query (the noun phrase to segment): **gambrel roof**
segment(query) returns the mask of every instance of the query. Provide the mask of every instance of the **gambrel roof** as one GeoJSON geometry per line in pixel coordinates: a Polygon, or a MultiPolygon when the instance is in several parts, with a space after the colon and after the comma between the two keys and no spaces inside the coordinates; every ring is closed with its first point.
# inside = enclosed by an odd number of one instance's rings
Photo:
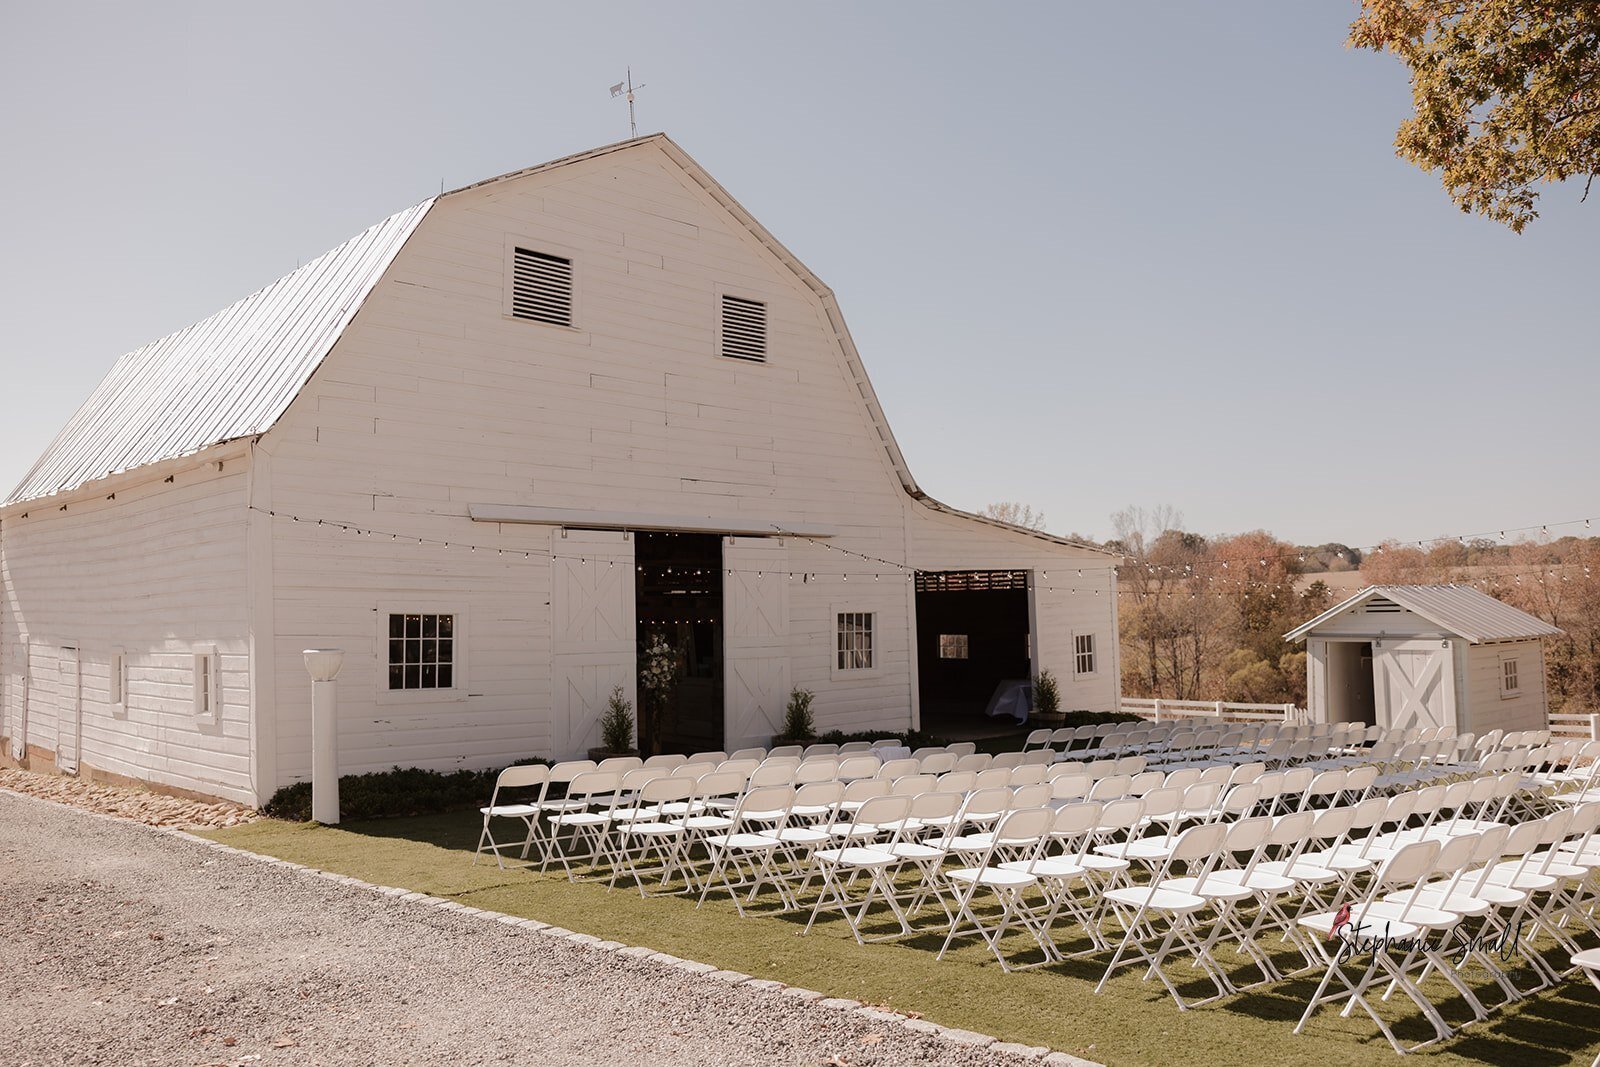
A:
{"type": "Polygon", "coordinates": [[[1458,585],[1370,586],[1285,635],[1286,640],[1299,641],[1329,620],[1375,598],[1384,598],[1417,615],[1445,631],[1466,639],[1471,644],[1560,635],[1560,629],[1470,586],[1458,585]]]}
{"type": "Polygon", "coordinates": [[[958,510],[926,496],[917,485],[894,438],[832,292],[698,164],[666,135],[658,133],[598,148],[464,186],[401,211],[258,292],[192,326],[123,356],[0,507],[57,495],[106,477],[269,431],[318,368],[412,234],[439,199],[644,145],[657,147],[820,299],[853,386],[869,413],[880,444],[906,492],[927,507],[1061,545],[1103,554],[1102,549],[958,510]]]}

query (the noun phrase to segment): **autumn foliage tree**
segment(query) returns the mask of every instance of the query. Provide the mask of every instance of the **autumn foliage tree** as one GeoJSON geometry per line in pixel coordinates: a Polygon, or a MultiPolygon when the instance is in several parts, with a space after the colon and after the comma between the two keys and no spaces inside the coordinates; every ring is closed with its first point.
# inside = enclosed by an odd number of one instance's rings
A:
{"type": "Polygon", "coordinates": [[[1439,172],[1448,195],[1466,212],[1476,212],[1521,232],[1537,214],[1535,185],[1585,177],[1584,196],[1600,168],[1600,0],[1361,0],[1361,13],[1349,29],[1350,46],[1393,54],[1409,68],[1414,114],[1400,125],[1395,142],[1398,155],[1424,169],[1439,172]]]}
{"type": "Polygon", "coordinates": [[[1286,644],[1281,637],[1307,613],[1323,610],[1330,600],[1326,586],[1316,582],[1304,592],[1296,591],[1300,551],[1262,531],[1212,539],[1181,529],[1181,517],[1169,509],[1129,509],[1113,517],[1118,536],[1109,546],[1129,557],[1119,574],[1124,690],[1131,695],[1257,703],[1304,702],[1305,653],[1286,644]]]}

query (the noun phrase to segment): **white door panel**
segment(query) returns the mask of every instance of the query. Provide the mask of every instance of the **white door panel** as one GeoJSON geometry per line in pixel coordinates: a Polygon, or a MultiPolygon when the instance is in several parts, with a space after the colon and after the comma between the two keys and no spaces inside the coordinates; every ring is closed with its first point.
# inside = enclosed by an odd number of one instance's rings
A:
{"type": "Polygon", "coordinates": [[[62,647],[58,653],[58,682],[56,696],[58,713],[57,720],[58,739],[56,749],[56,762],[58,770],[67,773],[77,774],[80,759],[81,737],[81,667],[79,649],[71,647],[62,647]]]}
{"type": "Polygon", "coordinates": [[[780,539],[727,537],[723,542],[725,715],[724,746],[727,750],[767,744],[781,729],[790,689],[787,553],[780,539]]]}
{"type": "Polygon", "coordinates": [[[1452,650],[1437,640],[1413,640],[1409,641],[1384,641],[1374,649],[1374,683],[1379,723],[1393,729],[1425,728],[1456,725],[1456,700],[1452,650]]]}
{"type": "Polygon", "coordinates": [[[552,750],[556,759],[581,757],[586,749],[600,744],[598,723],[613,687],[620,685],[636,708],[636,628],[634,598],[634,545],[632,539],[620,531],[555,530],[552,534],[552,750]]]}

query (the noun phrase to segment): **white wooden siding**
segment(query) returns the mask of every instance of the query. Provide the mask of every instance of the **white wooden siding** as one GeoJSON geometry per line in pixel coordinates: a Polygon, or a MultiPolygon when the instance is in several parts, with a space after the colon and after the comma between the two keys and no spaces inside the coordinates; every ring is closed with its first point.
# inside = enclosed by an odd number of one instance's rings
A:
{"type": "Polygon", "coordinates": [[[1465,728],[1481,734],[1497,728],[1509,731],[1546,728],[1546,700],[1542,645],[1538,640],[1471,645],[1466,654],[1466,687],[1468,695],[1468,722],[1465,728]],[[1501,693],[1501,661],[1504,656],[1515,656],[1519,662],[1520,687],[1517,696],[1503,697],[1501,693]]]}
{"type": "MultiPolygon", "coordinates": [[[[304,777],[309,771],[309,695],[298,651],[313,644],[338,644],[351,653],[340,679],[341,767],[346,773],[403,764],[483,767],[574,745],[553,732],[550,529],[469,522],[470,504],[521,504],[618,512],[735,515],[829,526],[835,547],[932,568],[1083,566],[1108,587],[1110,558],[934,512],[905,495],[817,296],[656,148],[643,148],[452,195],[435,204],[325,363],[261,446],[271,452],[273,509],[483,547],[475,553],[276,521],[271,529],[278,780],[304,777]],[[471,610],[472,692],[464,702],[381,706],[371,615],[377,602],[408,598],[457,597],[471,610]],[[578,291],[573,329],[512,319],[503,312],[507,238],[574,257],[578,291]],[[754,364],[717,355],[718,293],[726,287],[767,303],[769,362],[754,364]]],[[[814,690],[819,729],[902,729],[913,723],[913,605],[905,575],[802,539],[785,539],[788,684],[814,690]],[[829,671],[835,637],[831,606],[843,598],[875,614],[876,669],[861,678],[829,671]]],[[[1039,595],[1036,640],[1065,687],[1068,707],[1114,708],[1118,691],[1112,595],[1070,597],[1064,590],[1039,595]],[[1104,661],[1097,675],[1074,686],[1069,652],[1073,629],[1094,631],[1104,661]]]]}
{"type": "Polygon", "coordinates": [[[71,679],[61,673],[62,647],[77,648],[82,710],[76,755],[81,766],[242,801],[254,800],[250,770],[248,648],[244,606],[246,461],[227,460],[223,473],[197,466],[175,472],[171,484],[154,477],[120,486],[112,499],[73,500],[64,512],[52,503],[6,517],[0,544],[0,570],[6,592],[0,606],[0,702],[8,735],[19,726],[23,708],[23,634],[41,667],[39,706],[47,699],[51,709],[27,725],[27,745],[53,753],[61,741],[60,716],[72,707],[71,679]],[[199,646],[217,649],[220,711],[215,722],[199,722],[193,714],[192,655],[199,646]],[[125,653],[128,679],[124,705],[110,704],[110,668],[114,648],[125,653]]]}

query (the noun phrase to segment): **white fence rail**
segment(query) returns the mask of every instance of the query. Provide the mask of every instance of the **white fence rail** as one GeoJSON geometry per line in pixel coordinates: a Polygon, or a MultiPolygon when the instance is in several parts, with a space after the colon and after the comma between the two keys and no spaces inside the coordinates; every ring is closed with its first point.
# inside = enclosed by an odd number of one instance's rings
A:
{"type": "Polygon", "coordinates": [[[1600,739],[1600,715],[1560,713],[1553,713],[1547,716],[1552,735],[1556,737],[1573,738],[1600,739]]]}
{"type": "Polygon", "coordinates": [[[1156,721],[1166,721],[1188,717],[1241,722],[1275,722],[1298,724],[1309,721],[1306,711],[1292,704],[1262,704],[1123,697],[1120,703],[1120,711],[1156,721]]]}

